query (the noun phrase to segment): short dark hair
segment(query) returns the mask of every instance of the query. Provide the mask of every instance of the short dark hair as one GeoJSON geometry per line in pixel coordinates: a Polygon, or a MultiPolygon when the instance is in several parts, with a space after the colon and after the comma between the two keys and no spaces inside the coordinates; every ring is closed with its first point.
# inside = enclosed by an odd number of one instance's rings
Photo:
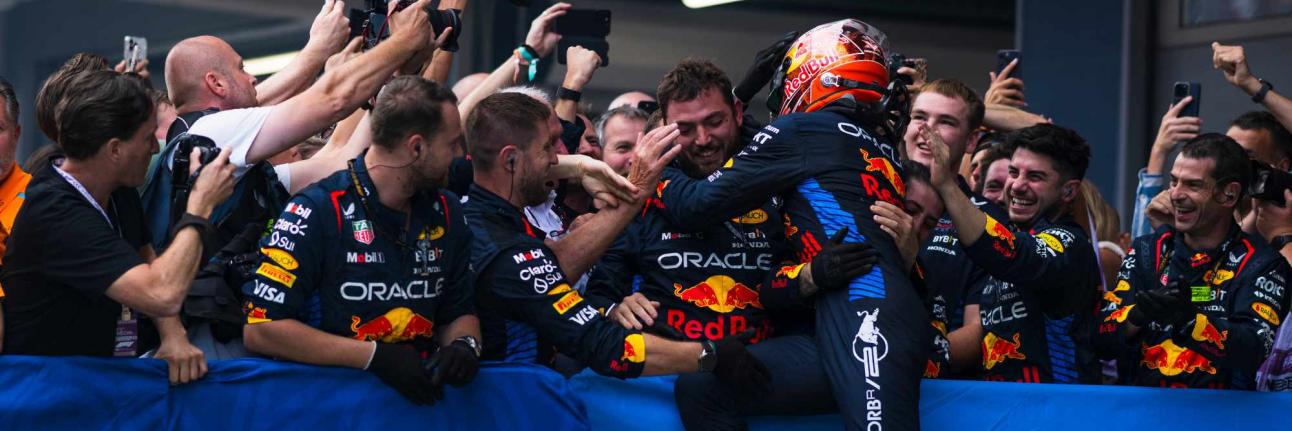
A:
{"type": "Polygon", "coordinates": [[[1180,156],[1195,159],[1210,159],[1215,162],[1210,176],[1216,181],[1218,187],[1222,187],[1231,182],[1239,182],[1240,196],[1245,193],[1252,177],[1252,167],[1250,159],[1243,148],[1233,139],[1223,134],[1215,133],[1204,133],[1186,142],[1182,147],[1180,156]]]}
{"type": "Polygon", "coordinates": [[[1265,111],[1251,111],[1241,115],[1234,120],[1231,125],[1244,130],[1264,130],[1268,131],[1277,151],[1280,156],[1292,159],[1292,133],[1280,123],[1272,113],[1265,111]]]}
{"type": "Polygon", "coordinates": [[[526,151],[530,142],[539,134],[534,125],[538,123],[544,123],[552,112],[548,106],[528,95],[517,93],[497,93],[487,97],[478,103],[468,116],[465,133],[472,162],[479,169],[487,170],[492,169],[499,151],[508,143],[526,151]]]}
{"type": "Polygon", "coordinates": [[[1075,179],[1083,179],[1089,164],[1090,156],[1090,148],[1086,141],[1077,133],[1070,129],[1050,124],[1039,124],[1008,133],[1005,139],[1012,156],[1019,149],[1025,149],[1048,157],[1064,181],[1075,179]]]}
{"type": "Polygon", "coordinates": [[[981,193],[985,185],[986,178],[989,169],[992,164],[999,160],[1007,160],[1013,155],[1007,145],[994,145],[984,151],[987,151],[980,161],[978,176],[975,182],[975,193],[981,193]]]}
{"type": "Polygon", "coordinates": [[[17,97],[14,89],[11,83],[4,78],[0,76],[0,98],[5,107],[7,117],[10,123],[17,123],[19,115],[19,106],[17,97]]]}
{"type": "Polygon", "coordinates": [[[723,71],[709,59],[688,58],[683,60],[673,69],[667,73],[657,88],[657,99],[660,107],[659,111],[666,113],[669,104],[673,102],[681,102],[693,100],[700,96],[704,91],[712,89],[716,91],[722,96],[725,103],[734,109],[734,101],[731,81],[723,71]]]}
{"type": "Polygon", "coordinates": [[[910,159],[905,159],[901,164],[908,184],[912,182],[917,181],[931,185],[931,173],[928,167],[923,164],[910,159]]]}
{"type": "Polygon", "coordinates": [[[155,106],[146,86],[137,79],[108,70],[82,72],[71,76],[66,87],[66,96],[58,103],[55,113],[59,142],[67,157],[76,160],[88,159],[98,153],[102,146],[113,138],[129,140],[154,114],[155,106]]]}
{"type": "Polygon", "coordinates": [[[388,149],[394,146],[402,139],[415,134],[421,135],[428,140],[443,127],[444,122],[442,110],[445,103],[456,103],[456,97],[446,88],[434,82],[416,76],[404,75],[391,80],[379,93],[371,113],[372,144],[388,149]]]}
{"type": "Polygon", "coordinates": [[[106,58],[100,55],[82,52],[74,55],[69,59],[45,80],[36,97],[35,111],[38,127],[47,137],[56,142],[59,140],[58,131],[58,124],[56,120],[56,110],[59,103],[67,92],[67,87],[71,78],[75,75],[82,72],[112,69],[106,58]]]}
{"type": "Polygon", "coordinates": [[[982,124],[985,113],[984,103],[975,91],[962,81],[951,79],[939,79],[924,84],[920,89],[920,93],[930,92],[939,94],[947,97],[960,99],[965,103],[968,111],[968,128],[972,130],[976,129],[982,124]]]}

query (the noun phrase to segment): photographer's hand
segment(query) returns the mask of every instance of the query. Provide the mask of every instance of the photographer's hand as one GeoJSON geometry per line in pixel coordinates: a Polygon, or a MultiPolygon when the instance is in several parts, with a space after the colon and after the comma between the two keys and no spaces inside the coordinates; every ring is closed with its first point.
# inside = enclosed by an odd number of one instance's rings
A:
{"type": "Polygon", "coordinates": [[[229,162],[230,149],[222,149],[217,157],[205,166],[194,162],[200,160],[200,149],[194,148],[190,158],[194,171],[198,175],[188,199],[186,211],[190,214],[205,218],[209,218],[214,208],[230,196],[235,182],[233,175],[236,167],[229,162]]]}
{"type": "Polygon", "coordinates": [[[565,15],[568,10],[572,9],[572,5],[563,2],[552,5],[533,21],[526,37],[525,43],[536,50],[540,58],[545,58],[555,49],[562,36],[554,31],[556,18],[565,15]]]}

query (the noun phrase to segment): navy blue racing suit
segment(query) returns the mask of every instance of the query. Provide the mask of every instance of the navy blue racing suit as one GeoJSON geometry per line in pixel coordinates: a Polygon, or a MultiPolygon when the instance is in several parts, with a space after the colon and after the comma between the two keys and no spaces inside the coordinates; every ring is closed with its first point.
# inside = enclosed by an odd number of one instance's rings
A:
{"type": "Polygon", "coordinates": [[[477,294],[483,341],[482,359],[527,362],[553,366],[558,351],[601,374],[622,378],[638,377],[644,369],[647,352],[643,335],[638,331],[629,330],[607,319],[587,300],[571,287],[553,251],[544,244],[545,233],[529,223],[521,210],[495,194],[476,185],[471,185],[464,207],[475,238],[471,248],[471,262],[478,272],[477,294]]]}
{"type": "Polygon", "coordinates": [[[1137,238],[1119,270],[1117,286],[1104,294],[1099,340],[1106,356],[1118,358],[1123,383],[1147,386],[1226,389],[1254,389],[1256,371],[1267,356],[1287,310],[1286,281],[1292,274],[1286,260],[1262,240],[1239,230],[1235,223],[1224,242],[1211,250],[1192,250],[1171,226],[1163,226],[1150,235],[1137,238]],[[1164,288],[1170,282],[1175,282],[1199,312],[1183,327],[1153,322],[1132,337],[1127,334],[1128,315],[1136,305],[1135,293],[1164,288]]]}
{"type": "Polygon", "coordinates": [[[878,426],[890,429],[919,429],[919,383],[930,353],[931,328],[922,297],[912,286],[900,254],[891,238],[874,221],[869,206],[880,199],[901,206],[906,184],[895,148],[834,107],[818,112],[786,115],[764,128],[728,165],[703,180],[691,179],[679,171],[666,169],[661,197],[667,214],[677,224],[696,228],[713,225],[748,212],[776,195],[784,198],[784,210],[802,236],[790,246],[798,263],[808,263],[837,230],[848,228],[846,242],[865,242],[877,248],[882,258],[872,271],[853,280],[848,288],[818,293],[816,301],[817,347],[832,390],[849,430],[878,426]]]}
{"type": "Polygon", "coordinates": [[[431,342],[434,332],[464,315],[474,314],[473,275],[466,250],[472,239],[456,196],[446,191],[414,194],[409,216],[382,206],[360,155],[347,170],[341,170],[298,192],[260,240],[260,256],[254,279],[242,286],[247,325],[292,318],[328,333],[366,341],[409,343],[426,355],[438,344],[431,342]]]}
{"type": "Polygon", "coordinates": [[[988,215],[981,237],[973,245],[965,247],[967,254],[991,276],[982,292],[979,311],[984,333],[982,344],[982,376],[984,380],[1035,383],[1098,383],[1101,376],[1092,346],[1096,306],[1100,274],[1089,238],[1084,229],[1066,215],[1054,221],[1042,216],[1026,231],[1019,230],[988,215]]]}
{"type": "Polygon", "coordinates": [[[623,298],[637,291],[649,300],[659,302],[659,318],[686,340],[719,339],[749,330],[756,330],[755,342],[769,335],[770,327],[765,317],[759,296],[766,278],[778,265],[776,259],[784,243],[783,226],[776,209],[770,202],[746,214],[704,229],[691,230],[678,227],[663,217],[657,200],[652,199],[599,261],[589,279],[586,296],[593,305],[608,312],[623,298]]]}

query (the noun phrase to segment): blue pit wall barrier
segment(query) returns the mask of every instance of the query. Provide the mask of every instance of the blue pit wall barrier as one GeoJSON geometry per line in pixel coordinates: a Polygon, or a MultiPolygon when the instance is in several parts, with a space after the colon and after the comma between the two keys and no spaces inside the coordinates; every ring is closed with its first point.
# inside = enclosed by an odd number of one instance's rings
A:
{"type": "MultiPolygon", "coordinates": [[[[568,380],[545,368],[529,364],[485,363],[474,383],[462,388],[446,388],[446,399],[433,406],[414,406],[368,372],[255,359],[212,361],[207,376],[189,385],[168,386],[166,364],[160,360],[0,355],[0,430],[123,429],[172,430],[387,430],[526,429],[557,430],[681,430],[672,394],[673,377],[653,377],[624,381],[585,372],[568,380]]],[[[1292,394],[1099,386],[925,380],[922,387],[921,417],[923,429],[1155,430],[1160,429],[1287,429],[1292,394]]],[[[841,422],[835,414],[823,416],[750,418],[753,430],[797,430],[840,429],[841,422]]]]}

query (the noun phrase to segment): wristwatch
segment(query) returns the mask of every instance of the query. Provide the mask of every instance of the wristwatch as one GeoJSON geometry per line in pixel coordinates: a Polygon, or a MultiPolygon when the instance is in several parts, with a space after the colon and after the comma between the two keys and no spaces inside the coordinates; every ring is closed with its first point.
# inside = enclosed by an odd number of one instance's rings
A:
{"type": "Polygon", "coordinates": [[[569,89],[565,87],[561,87],[557,92],[558,99],[569,100],[575,102],[579,102],[581,99],[581,92],[569,89]]]}
{"type": "Polygon", "coordinates": [[[1268,92],[1274,88],[1272,84],[1267,81],[1263,79],[1258,79],[1262,87],[1252,96],[1251,100],[1255,103],[1262,103],[1268,92]]]}
{"type": "Polygon", "coordinates": [[[468,335],[464,335],[454,340],[455,343],[460,341],[468,345],[475,353],[477,358],[479,358],[481,354],[481,349],[478,342],[475,337],[468,335]]]}
{"type": "Polygon", "coordinates": [[[703,340],[701,342],[702,350],[698,359],[700,372],[712,372],[716,366],[717,359],[715,343],[711,340],[703,340]]]}

